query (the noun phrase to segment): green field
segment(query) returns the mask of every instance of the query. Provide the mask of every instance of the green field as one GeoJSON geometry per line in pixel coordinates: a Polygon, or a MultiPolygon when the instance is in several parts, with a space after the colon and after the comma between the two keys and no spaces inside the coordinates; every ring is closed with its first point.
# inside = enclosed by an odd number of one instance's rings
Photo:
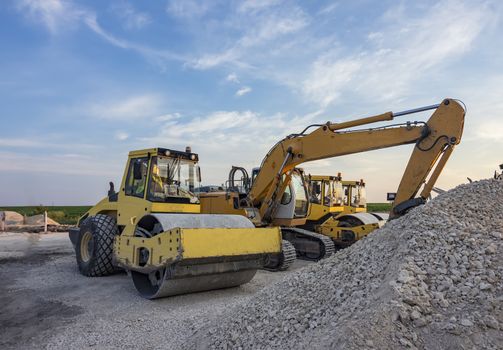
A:
{"type": "Polygon", "coordinates": [[[91,206],[11,206],[13,207],[8,206],[4,207],[0,207],[0,211],[4,210],[7,211],[14,211],[24,215],[30,216],[44,213],[44,211],[47,211],[50,218],[56,221],[61,224],[67,224],[71,225],[76,224],[78,218],[91,208],[91,206]]]}
{"type": "Polygon", "coordinates": [[[368,203],[367,206],[367,211],[372,212],[389,212],[391,208],[391,204],[389,203],[368,203]]]}
{"type": "MultiPolygon", "coordinates": [[[[72,225],[77,223],[78,218],[91,208],[91,206],[13,206],[11,207],[7,206],[5,207],[0,207],[0,211],[4,210],[9,211],[14,211],[24,215],[30,216],[44,213],[42,212],[47,211],[50,218],[61,224],[65,224],[72,225]]],[[[391,205],[388,203],[367,203],[367,211],[378,212],[389,212],[391,205]]]]}

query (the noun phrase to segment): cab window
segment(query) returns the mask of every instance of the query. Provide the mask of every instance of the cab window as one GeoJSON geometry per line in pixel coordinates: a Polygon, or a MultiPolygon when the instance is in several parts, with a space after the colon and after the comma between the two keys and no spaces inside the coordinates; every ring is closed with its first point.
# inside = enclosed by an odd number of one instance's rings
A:
{"type": "Polygon", "coordinates": [[[135,158],[131,159],[129,167],[128,172],[125,189],[125,194],[131,196],[139,197],[140,198],[144,198],[146,184],[148,171],[148,158],[135,158]]]}
{"type": "Polygon", "coordinates": [[[318,180],[312,180],[310,183],[310,202],[316,204],[322,204],[322,182],[318,180]]]}

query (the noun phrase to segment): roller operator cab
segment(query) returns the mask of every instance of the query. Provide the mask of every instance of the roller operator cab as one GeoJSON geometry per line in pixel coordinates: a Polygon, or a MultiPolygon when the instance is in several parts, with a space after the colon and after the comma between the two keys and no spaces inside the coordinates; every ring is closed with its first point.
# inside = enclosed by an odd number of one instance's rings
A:
{"type": "Polygon", "coordinates": [[[146,298],[153,298],[242,285],[252,279],[257,269],[272,268],[281,262],[281,234],[278,228],[256,228],[246,217],[235,215],[200,214],[200,200],[194,193],[196,188],[200,187],[201,175],[197,155],[187,148],[185,152],[162,148],[154,148],[130,152],[119,191],[115,192],[112,182],[107,196],[87,212],[79,221],[77,227],[70,230],[70,238],[75,248],[78,267],[82,274],[88,276],[102,276],[110,274],[121,268],[127,270],[138,292],[146,298]]]}

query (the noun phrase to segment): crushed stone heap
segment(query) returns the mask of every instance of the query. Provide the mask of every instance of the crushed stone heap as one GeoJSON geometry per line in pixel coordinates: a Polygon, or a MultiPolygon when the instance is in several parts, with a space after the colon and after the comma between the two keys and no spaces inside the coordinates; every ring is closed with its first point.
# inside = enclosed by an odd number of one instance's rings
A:
{"type": "Polygon", "coordinates": [[[188,348],[247,349],[307,349],[408,348],[441,349],[476,348],[501,349],[503,345],[503,181],[490,179],[459,186],[437,197],[425,205],[411,210],[407,215],[389,222],[381,229],[330,258],[302,269],[265,288],[256,296],[230,311],[216,323],[202,329],[186,344],[188,348]]]}

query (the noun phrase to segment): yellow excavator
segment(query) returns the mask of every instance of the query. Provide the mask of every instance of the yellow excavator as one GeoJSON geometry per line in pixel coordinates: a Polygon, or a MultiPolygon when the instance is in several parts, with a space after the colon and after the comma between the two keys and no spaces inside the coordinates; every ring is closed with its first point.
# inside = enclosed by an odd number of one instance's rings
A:
{"type": "Polygon", "coordinates": [[[308,183],[309,189],[310,207],[306,222],[302,228],[326,235],[332,238],[337,247],[344,247],[349,245],[367,235],[374,230],[383,226],[389,217],[388,213],[367,212],[367,204],[365,187],[366,185],[363,179],[356,181],[342,180],[341,172],[337,176],[321,175],[313,175],[309,174],[306,179],[308,183]]]}
{"type": "Polygon", "coordinates": [[[233,167],[229,175],[229,184],[227,192],[201,194],[201,212],[206,213],[238,214],[246,216],[257,226],[281,227],[283,239],[290,241],[293,245],[299,258],[317,260],[327,256],[333,251],[334,247],[327,243],[327,236],[297,227],[306,224],[309,205],[308,187],[301,169],[295,168],[306,162],[409,144],[415,145],[393,201],[390,218],[402,215],[412,208],[425,203],[435,183],[456,145],[460,142],[464,124],[465,110],[459,101],[452,99],[444,99],[441,103],[395,113],[389,112],[374,116],[345,122],[309,125],[300,133],[290,135],[276,143],[267,154],[252,182],[244,168],[233,167]],[[427,122],[420,121],[400,123],[361,129],[350,129],[375,123],[390,121],[398,117],[426,111],[435,110],[427,122]],[[235,174],[240,170],[243,174],[241,187],[234,184],[235,174]]]}
{"type": "Polygon", "coordinates": [[[75,249],[78,268],[83,275],[92,277],[112,274],[119,268],[125,269],[131,277],[135,287],[141,295],[149,299],[200,291],[236,286],[246,283],[252,279],[258,269],[283,269],[285,260],[279,227],[257,228],[245,216],[201,214],[199,200],[195,193],[195,185],[201,178],[197,155],[188,148],[184,152],[165,148],[153,148],[130,152],[119,191],[116,192],[111,182],[108,195],[80,218],[76,227],[70,229],[69,235],[75,249]]]}

